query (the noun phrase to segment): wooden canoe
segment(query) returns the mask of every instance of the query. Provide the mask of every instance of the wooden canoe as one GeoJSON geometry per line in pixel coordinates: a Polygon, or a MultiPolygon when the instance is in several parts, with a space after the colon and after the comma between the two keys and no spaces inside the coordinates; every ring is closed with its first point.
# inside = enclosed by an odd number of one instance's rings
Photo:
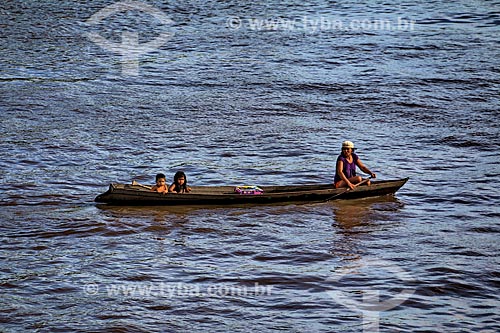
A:
{"type": "Polygon", "coordinates": [[[341,199],[352,199],[393,194],[407,182],[408,178],[394,180],[372,181],[370,186],[363,185],[351,190],[344,188],[335,189],[332,184],[302,185],[274,186],[262,186],[263,194],[246,195],[235,193],[235,186],[192,186],[191,193],[179,194],[173,193],[163,194],[150,191],[146,186],[137,184],[110,184],[109,189],[95,198],[95,202],[119,205],[164,205],[168,206],[185,205],[218,205],[222,206],[236,204],[261,204],[303,202],[317,202],[341,199]]]}

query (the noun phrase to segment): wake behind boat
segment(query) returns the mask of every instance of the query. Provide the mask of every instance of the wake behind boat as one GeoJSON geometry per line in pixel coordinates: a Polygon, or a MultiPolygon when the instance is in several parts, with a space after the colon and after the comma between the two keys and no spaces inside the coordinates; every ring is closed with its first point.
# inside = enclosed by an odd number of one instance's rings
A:
{"type": "Polygon", "coordinates": [[[317,202],[341,199],[353,199],[393,194],[407,182],[409,178],[380,181],[372,181],[370,186],[360,186],[352,190],[345,188],[336,188],[331,184],[303,185],[273,186],[263,186],[259,188],[262,192],[251,194],[243,194],[239,191],[235,191],[236,186],[193,186],[191,192],[182,194],[172,193],[160,193],[150,191],[149,187],[135,183],[131,184],[110,184],[109,189],[95,198],[95,202],[119,205],[164,205],[168,206],[183,205],[217,205],[221,206],[237,204],[263,204],[305,202],[317,202]]]}

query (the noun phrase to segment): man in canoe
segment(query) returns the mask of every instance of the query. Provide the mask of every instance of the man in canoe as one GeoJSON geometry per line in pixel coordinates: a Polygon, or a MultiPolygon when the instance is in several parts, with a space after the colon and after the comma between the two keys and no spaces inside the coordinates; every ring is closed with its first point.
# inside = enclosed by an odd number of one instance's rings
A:
{"type": "MultiPolygon", "coordinates": [[[[335,188],[348,187],[351,189],[355,189],[355,185],[363,181],[361,176],[356,175],[356,166],[360,167],[360,170],[371,176],[371,178],[376,178],[376,174],[370,171],[361,161],[358,156],[354,152],[355,148],[353,143],[350,141],[345,141],[342,143],[341,154],[337,157],[336,167],[336,171],[334,179],[334,184],[335,188]]],[[[369,179],[366,185],[370,185],[369,179]]]]}

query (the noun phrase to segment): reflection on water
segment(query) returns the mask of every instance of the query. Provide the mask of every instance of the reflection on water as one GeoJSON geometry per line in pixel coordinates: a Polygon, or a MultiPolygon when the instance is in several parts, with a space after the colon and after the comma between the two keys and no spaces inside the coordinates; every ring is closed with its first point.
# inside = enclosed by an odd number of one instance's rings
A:
{"type": "Polygon", "coordinates": [[[367,255],[366,241],[366,237],[376,235],[378,231],[382,233],[395,227],[391,221],[404,206],[402,202],[393,195],[353,200],[337,200],[330,203],[331,211],[333,218],[332,226],[334,231],[330,247],[330,253],[336,258],[340,259],[340,265],[351,265],[348,263],[358,261],[367,255]]]}
{"type": "Polygon", "coordinates": [[[154,206],[126,206],[102,204],[96,204],[96,207],[108,214],[124,217],[125,216],[133,216],[137,218],[154,217],[154,221],[165,221],[171,218],[175,217],[181,218],[196,210],[203,209],[203,207],[185,206],[164,206],[160,205],[154,206]]]}
{"type": "Polygon", "coordinates": [[[335,226],[338,227],[340,232],[356,234],[358,232],[366,232],[372,227],[381,223],[387,222],[386,218],[404,207],[404,204],[393,195],[386,196],[354,200],[338,200],[333,202],[333,208],[334,218],[336,222],[335,226]],[[391,212],[391,214],[386,214],[386,212],[391,212]]]}

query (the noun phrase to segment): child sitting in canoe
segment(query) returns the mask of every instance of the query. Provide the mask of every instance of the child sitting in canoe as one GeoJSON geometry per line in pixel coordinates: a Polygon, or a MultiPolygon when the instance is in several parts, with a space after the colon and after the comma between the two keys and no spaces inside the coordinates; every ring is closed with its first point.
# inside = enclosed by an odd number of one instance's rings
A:
{"type": "MultiPolygon", "coordinates": [[[[354,144],[350,141],[344,141],[342,144],[341,153],[337,159],[336,167],[336,171],[334,179],[334,184],[335,188],[345,187],[349,187],[350,189],[354,189],[355,185],[363,181],[361,176],[356,175],[356,165],[364,172],[368,174],[373,178],[376,178],[376,174],[371,172],[361,161],[358,156],[354,152],[354,144]]],[[[366,185],[370,185],[369,179],[366,185]]]]}
{"type": "Polygon", "coordinates": [[[168,190],[169,192],[180,193],[186,193],[191,191],[191,188],[187,186],[187,177],[183,171],[178,171],[174,176],[174,182],[169,186],[168,190]]]}
{"type": "Polygon", "coordinates": [[[166,176],[162,173],[158,173],[156,176],[156,185],[151,188],[151,191],[162,193],[166,193],[168,192],[168,188],[166,184],[166,176]]]}

